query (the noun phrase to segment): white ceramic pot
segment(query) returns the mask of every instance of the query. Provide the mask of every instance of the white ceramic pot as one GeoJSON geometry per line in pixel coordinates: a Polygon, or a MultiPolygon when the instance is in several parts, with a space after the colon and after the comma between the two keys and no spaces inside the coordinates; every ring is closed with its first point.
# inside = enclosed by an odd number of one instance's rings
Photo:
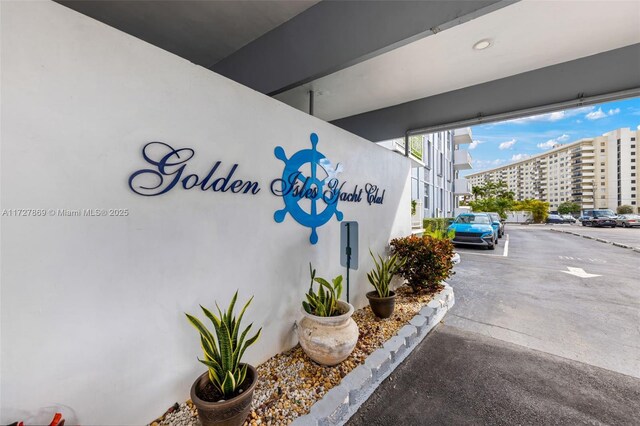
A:
{"type": "Polygon", "coordinates": [[[342,301],[337,302],[344,314],[332,317],[320,317],[309,314],[301,307],[303,317],[298,325],[297,332],[300,343],[304,351],[311,359],[320,364],[330,366],[338,364],[347,358],[356,346],[359,335],[359,330],[357,325],[351,317],[355,308],[349,303],[342,301]]]}

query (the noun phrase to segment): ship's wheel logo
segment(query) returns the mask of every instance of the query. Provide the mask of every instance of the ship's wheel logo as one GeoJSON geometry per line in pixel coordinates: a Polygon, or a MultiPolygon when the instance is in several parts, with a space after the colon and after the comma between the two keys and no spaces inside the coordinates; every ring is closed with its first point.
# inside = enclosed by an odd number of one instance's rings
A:
{"type": "Polygon", "coordinates": [[[279,146],[274,149],[275,157],[283,161],[285,165],[281,179],[277,179],[271,184],[271,189],[274,194],[282,196],[285,206],[282,210],[274,212],[274,220],[279,223],[283,222],[288,212],[299,224],[312,229],[309,240],[312,244],[316,244],[318,240],[317,228],[327,223],[334,215],[338,221],[342,221],[343,213],[337,210],[339,194],[336,175],[343,170],[340,164],[333,169],[330,161],[321,153],[317,151],[317,147],[319,139],[316,133],[311,133],[310,138],[312,148],[298,151],[288,159],[283,148],[279,146]]]}

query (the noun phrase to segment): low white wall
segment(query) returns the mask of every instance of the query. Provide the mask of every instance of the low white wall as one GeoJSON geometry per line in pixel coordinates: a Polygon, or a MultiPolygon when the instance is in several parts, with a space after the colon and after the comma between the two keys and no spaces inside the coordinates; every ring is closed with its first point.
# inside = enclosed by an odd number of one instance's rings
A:
{"type": "Polygon", "coordinates": [[[352,274],[351,301],[358,307],[365,305],[366,272],[372,266],[366,250],[382,251],[391,237],[410,234],[409,160],[89,18],[51,2],[1,2],[1,210],[1,423],[30,418],[42,422],[50,420],[37,414],[43,407],[64,406],[72,424],[143,424],[176,402],[186,400],[191,383],[204,369],[195,359],[200,355],[198,336],[184,318],[184,312],[198,313],[198,303],[210,307],[216,300],[225,305],[237,288],[243,301],[256,295],[245,322],[263,326],[263,337],[247,354],[247,361],[256,364],[297,343],[291,328],[308,285],[308,262],[312,262],[320,275],[328,278],[346,272],[339,264],[339,222],[334,218],[318,229],[319,243],[309,244],[310,231],[287,216],[283,223],[274,222],[274,212],[284,207],[283,199],[270,193],[269,183],[282,175],[284,163],[275,157],[274,148],[281,145],[287,156],[310,147],[310,133],[319,134],[318,150],[345,168],[340,177],[348,188],[374,182],[386,191],[383,205],[339,202],[344,219],[360,222],[360,269],[352,274]],[[239,164],[234,177],[259,183],[261,190],[255,195],[176,188],[160,196],[145,197],[132,192],[127,181],[134,171],[151,167],[142,157],[142,147],[153,140],[196,151],[185,172],[205,176],[216,161],[221,161],[220,171],[239,164]],[[125,217],[53,217],[48,209],[129,209],[125,217]],[[14,209],[43,209],[49,213],[43,217],[18,216],[14,209]]]}

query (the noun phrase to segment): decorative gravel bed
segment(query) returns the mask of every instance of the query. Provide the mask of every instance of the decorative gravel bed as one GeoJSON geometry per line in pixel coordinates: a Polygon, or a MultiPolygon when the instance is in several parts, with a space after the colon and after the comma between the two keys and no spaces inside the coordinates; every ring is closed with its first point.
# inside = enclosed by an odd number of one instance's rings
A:
{"type": "MultiPolygon", "coordinates": [[[[364,362],[368,355],[379,348],[401,328],[429,302],[435,293],[412,293],[408,286],[402,286],[396,290],[396,305],[394,313],[389,319],[381,320],[374,316],[369,306],[355,311],[352,317],[359,327],[360,335],[357,345],[352,354],[342,363],[333,367],[320,366],[308,358],[299,345],[288,351],[274,356],[258,367],[259,381],[255,388],[250,416],[244,425],[285,425],[290,423],[297,417],[308,413],[311,407],[317,400],[321,399],[328,390],[340,383],[341,379],[353,369],[364,362]]],[[[195,408],[189,400],[179,406],[172,407],[168,413],[151,424],[152,426],[163,425],[178,425],[183,426],[200,425],[195,408]]]]}

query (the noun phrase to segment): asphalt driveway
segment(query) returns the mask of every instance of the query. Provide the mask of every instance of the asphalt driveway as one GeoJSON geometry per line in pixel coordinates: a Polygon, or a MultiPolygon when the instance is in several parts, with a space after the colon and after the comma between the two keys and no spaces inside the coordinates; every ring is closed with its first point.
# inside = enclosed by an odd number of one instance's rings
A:
{"type": "Polygon", "coordinates": [[[441,325],[433,331],[375,392],[347,424],[351,426],[392,425],[471,425],[486,424],[495,425],[598,424],[627,425],[636,424],[640,416],[640,381],[628,376],[525,348],[446,325],[441,325]]]}
{"type": "Polygon", "coordinates": [[[500,249],[492,252],[471,247],[458,248],[462,261],[455,269],[456,273],[448,282],[454,288],[456,303],[443,322],[411,354],[374,393],[350,421],[349,425],[496,424],[640,424],[640,256],[638,252],[567,234],[551,232],[545,227],[514,227],[508,229],[509,237],[500,241],[500,249]]]}

